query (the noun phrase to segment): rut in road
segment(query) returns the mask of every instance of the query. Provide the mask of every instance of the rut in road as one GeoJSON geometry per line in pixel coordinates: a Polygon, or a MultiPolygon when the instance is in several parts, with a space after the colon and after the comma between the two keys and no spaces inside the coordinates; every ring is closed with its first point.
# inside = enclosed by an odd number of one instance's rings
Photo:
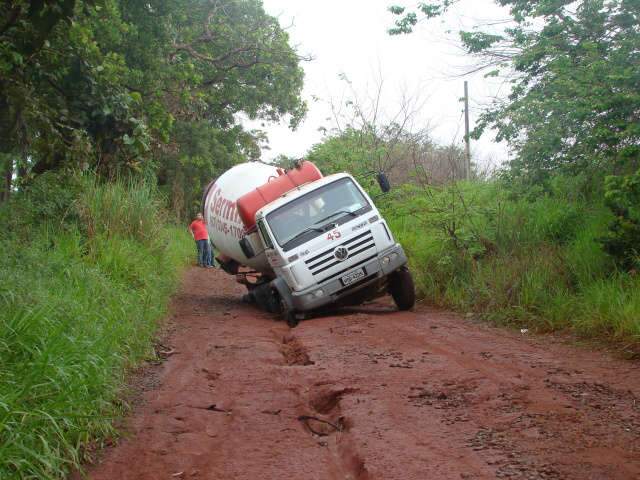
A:
{"type": "Polygon", "coordinates": [[[173,300],[170,335],[162,342],[175,351],[162,365],[144,370],[147,376],[139,378],[143,399],[127,422],[127,433],[116,447],[106,450],[100,462],[89,468],[89,478],[96,479],[344,479],[360,480],[389,479],[640,479],[640,381],[636,363],[616,360],[607,355],[565,345],[553,337],[531,338],[463,320],[450,313],[427,310],[398,313],[385,301],[306,321],[292,330],[272,316],[240,303],[242,289],[221,272],[193,269],[187,273],[182,292],[173,300]]]}
{"type": "MultiPolygon", "coordinates": [[[[328,448],[329,454],[328,468],[331,474],[330,478],[341,479],[368,480],[369,476],[363,459],[359,455],[356,450],[349,434],[351,424],[349,420],[342,412],[340,404],[344,396],[357,392],[357,389],[336,385],[329,381],[316,381],[311,375],[303,386],[298,380],[287,384],[283,381],[283,386],[295,392],[299,399],[298,414],[297,419],[303,424],[306,430],[319,445],[328,448]]],[[[293,333],[287,333],[282,339],[283,347],[282,352],[285,362],[290,366],[303,366],[316,365],[310,359],[305,347],[293,333]]]]}

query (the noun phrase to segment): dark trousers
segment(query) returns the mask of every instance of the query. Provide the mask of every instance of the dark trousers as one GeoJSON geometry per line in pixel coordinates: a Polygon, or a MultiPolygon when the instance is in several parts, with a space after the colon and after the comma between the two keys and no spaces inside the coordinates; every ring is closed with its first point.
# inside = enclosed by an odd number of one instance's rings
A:
{"type": "Polygon", "coordinates": [[[212,254],[210,244],[208,239],[204,239],[196,241],[197,249],[197,260],[199,266],[212,266],[212,254]]]}

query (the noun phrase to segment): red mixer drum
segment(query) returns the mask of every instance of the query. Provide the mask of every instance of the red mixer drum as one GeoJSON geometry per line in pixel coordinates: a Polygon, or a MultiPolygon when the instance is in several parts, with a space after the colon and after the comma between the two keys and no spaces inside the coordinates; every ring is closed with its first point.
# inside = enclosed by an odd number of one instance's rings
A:
{"type": "Polygon", "coordinates": [[[263,252],[249,260],[245,257],[238,243],[246,232],[255,228],[255,215],[258,210],[288,191],[309,182],[322,178],[322,174],[313,163],[304,161],[296,168],[286,171],[271,165],[258,162],[248,162],[234,166],[218,178],[207,190],[204,201],[204,214],[210,238],[220,253],[240,264],[248,266],[262,272],[269,272],[271,268],[263,252]]]}
{"type": "Polygon", "coordinates": [[[255,227],[255,216],[258,210],[281,196],[285,193],[304,184],[318,180],[322,178],[322,174],[318,168],[312,162],[304,161],[295,168],[285,172],[280,170],[279,175],[270,177],[267,182],[242,196],[237,200],[237,206],[239,214],[248,232],[255,227]]]}

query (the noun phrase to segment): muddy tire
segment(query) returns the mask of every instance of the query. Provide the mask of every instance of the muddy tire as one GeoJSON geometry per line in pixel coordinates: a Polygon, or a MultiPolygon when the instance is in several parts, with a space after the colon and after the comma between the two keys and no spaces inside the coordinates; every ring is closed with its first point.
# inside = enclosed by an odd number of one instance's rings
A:
{"type": "Polygon", "coordinates": [[[415,289],[412,275],[407,267],[401,267],[401,268],[390,274],[389,279],[388,290],[394,301],[398,309],[402,311],[409,310],[415,305],[415,289]]]}
{"type": "Polygon", "coordinates": [[[299,321],[296,316],[295,312],[290,309],[284,300],[280,297],[279,301],[280,311],[280,315],[290,328],[294,328],[298,325],[299,321]]]}
{"type": "Polygon", "coordinates": [[[254,295],[250,292],[248,292],[242,296],[241,301],[246,304],[252,305],[256,304],[256,300],[254,295]]]}
{"type": "Polygon", "coordinates": [[[270,313],[276,313],[280,312],[279,297],[278,293],[274,290],[270,288],[270,294],[266,300],[265,304],[266,310],[270,313]]]}
{"type": "Polygon", "coordinates": [[[287,324],[290,328],[294,328],[299,324],[299,320],[296,318],[295,314],[288,314],[285,319],[287,324]]]}
{"type": "Polygon", "coordinates": [[[243,296],[243,302],[251,304],[256,304],[261,309],[271,313],[280,313],[280,297],[277,291],[270,284],[264,283],[263,284],[252,286],[248,286],[249,292],[243,296]]]}

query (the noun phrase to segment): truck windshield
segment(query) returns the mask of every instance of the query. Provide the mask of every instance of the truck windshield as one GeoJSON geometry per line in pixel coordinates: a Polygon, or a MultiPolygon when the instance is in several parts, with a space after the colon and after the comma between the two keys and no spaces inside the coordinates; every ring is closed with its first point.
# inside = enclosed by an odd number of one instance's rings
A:
{"type": "Polygon", "coordinates": [[[332,225],[339,225],[367,211],[372,208],[352,179],[348,178],[343,178],[304,195],[268,214],[266,218],[279,245],[286,251],[307,241],[323,232],[332,225]]]}

